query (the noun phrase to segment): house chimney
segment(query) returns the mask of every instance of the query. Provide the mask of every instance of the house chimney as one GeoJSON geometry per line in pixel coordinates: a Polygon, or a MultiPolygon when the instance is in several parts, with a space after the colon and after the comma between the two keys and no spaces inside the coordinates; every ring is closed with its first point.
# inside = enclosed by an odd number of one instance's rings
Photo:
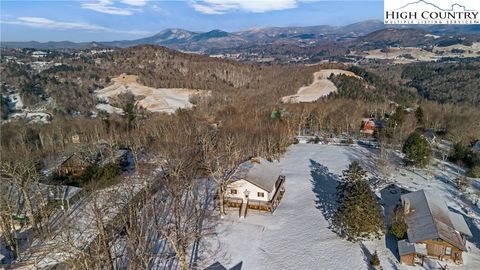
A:
{"type": "Polygon", "coordinates": [[[410,201],[409,199],[405,199],[404,202],[404,212],[405,214],[409,214],[411,209],[410,210],[411,204],[410,206],[410,201]]]}

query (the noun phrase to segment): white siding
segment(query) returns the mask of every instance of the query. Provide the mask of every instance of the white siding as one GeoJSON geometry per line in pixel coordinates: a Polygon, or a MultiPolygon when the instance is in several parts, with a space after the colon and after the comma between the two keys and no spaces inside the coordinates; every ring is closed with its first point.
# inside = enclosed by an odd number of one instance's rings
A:
{"type": "Polygon", "coordinates": [[[245,198],[245,191],[249,190],[249,199],[263,201],[267,202],[271,200],[275,192],[275,190],[274,190],[270,193],[269,193],[261,188],[247,181],[243,180],[239,180],[230,184],[227,189],[226,196],[227,197],[233,198],[237,198],[241,199],[245,198]],[[264,197],[259,197],[258,194],[259,192],[264,193],[264,197]],[[232,194],[231,191],[233,189],[237,190],[237,194],[232,194]]]}

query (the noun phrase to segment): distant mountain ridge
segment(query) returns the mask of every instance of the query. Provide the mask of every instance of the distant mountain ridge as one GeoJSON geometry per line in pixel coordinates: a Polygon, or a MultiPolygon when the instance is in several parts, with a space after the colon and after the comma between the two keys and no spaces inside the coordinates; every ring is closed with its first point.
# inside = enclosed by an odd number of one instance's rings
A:
{"type": "Polygon", "coordinates": [[[368,20],[344,26],[336,26],[324,25],[301,27],[271,27],[257,28],[235,32],[228,32],[217,29],[206,32],[195,32],[176,28],[166,29],[152,36],[134,40],[123,40],[104,42],[86,42],[76,43],[68,41],[56,42],[1,42],[1,46],[11,48],[58,49],[86,49],[108,47],[124,48],[139,45],[159,45],[178,50],[202,52],[206,53],[217,50],[237,48],[243,46],[290,45],[305,47],[317,46],[328,43],[336,43],[356,39],[374,32],[388,28],[405,29],[415,29],[438,35],[480,35],[480,25],[455,25],[423,26],[384,25],[382,21],[376,20],[368,20]]]}
{"type": "Polygon", "coordinates": [[[417,0],[419,1],[409,3],[401,7],[396,9],[397,10],[401,10],[407,7],[412,5],[416,5],[422,3],[433,7],[439,10],[444,11],[453,11],[455,6],[457,6],[461,8],[463,8],[464,11],[472,11],[470,10],[469,10],[464,6],[457,3],[455,3],[451,5],[451,9],[444,9],[440,7],[435,4],[428,2],[424,0],[417,0]]]}

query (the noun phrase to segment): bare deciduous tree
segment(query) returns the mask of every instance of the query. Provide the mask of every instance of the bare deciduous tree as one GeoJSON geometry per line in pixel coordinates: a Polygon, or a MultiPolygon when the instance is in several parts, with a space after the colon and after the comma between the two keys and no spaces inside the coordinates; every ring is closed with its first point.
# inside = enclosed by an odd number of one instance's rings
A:
{"type": "Polygon", "coordinates": [[[12,185],[18,188],[21,193],[25,206],[25,211],[28,218],[29,222],[33,229],[37,231],[39,229],[37,225],[37,220],[35,216],[33,203],[32,200],[32,195],[30,192],[32,185],[38,181],[40,177],[37,171],[34,160],[28,159],[21,159],[14,162],[10,161],[2,160],[0,167],[0,172],[3,178],[7,181],[12,185]]]}

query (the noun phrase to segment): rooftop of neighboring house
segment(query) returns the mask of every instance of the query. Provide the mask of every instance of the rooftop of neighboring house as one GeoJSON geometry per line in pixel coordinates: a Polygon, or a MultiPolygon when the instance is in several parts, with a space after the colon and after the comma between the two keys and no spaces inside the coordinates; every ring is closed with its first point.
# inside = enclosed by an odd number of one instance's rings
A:
{"type": "Polygon", "coordinates": [[[436,239],[441,239],[462,250],[467,250],[461,235],[473,236],[467,225],[462,215],[453,212],[449,210],[445,202],[430,192],[423,190],[418,191],[402,195],[401,198],[406,214],[405,219],[408,226],[408,239],[410,243],[415,243],[427,240],[436,239]]]}
{"type": "Polygon", "coordinates": [[[423,135],[428,139],[431,140],[435,140],[436,138],[436,134],[434,130],[428,129],[430,130],[425,131],[423,135]]]}
{"type": "MultiPolygon", "coordinates": [[[[34,211],[41,205],[53,200],[55,201],[62,200],[66,201],[70,199],[82,190],[82,188],[72,186],[62,185],[49,185],[41,183],[35,182],[28,185],[28,191],[30,199],[32,203],[32,207],[34,211]]],[[[17,209],[16,214],[20,215],[24,214],[25,208],[25,203],[20,189],[15,185],[10,185],[4,182],[0,182],[0,188],[6,190],[9,201],[15,205],[11,205],[13,209],[17,209]]]]}
{"type": "Polygon", "coordinates": [[[477,140],[473,146],[473,150],[475,151],[479,151],[480,153],[480,139],[478,140],[477,140]]]}
{"type": "Polygon", "coordinates": [[[418,243],[411,243],[405,239],[403,240],[398,241],[398,245],[399,255],[401,256],[411,254],[418,254],[427,255],[427,251],[426,244],[418,243]]]}
{"type": "Polygon", "coordinates": [[[85,162],[87,164],[91,164],[98,163],[104,165],[109,163],[114,162],[120,158],[131,152],[125,148],[116,149],[109,146],[108,142],[104,140],[99,140],[96,144],[77,143],[73,143],[67,146],[62,154],[46,162],[46,169],[42,172],[47,175],[60,168],[61,165],[71,158],[75,156],[80,160],[85,162]]]}

